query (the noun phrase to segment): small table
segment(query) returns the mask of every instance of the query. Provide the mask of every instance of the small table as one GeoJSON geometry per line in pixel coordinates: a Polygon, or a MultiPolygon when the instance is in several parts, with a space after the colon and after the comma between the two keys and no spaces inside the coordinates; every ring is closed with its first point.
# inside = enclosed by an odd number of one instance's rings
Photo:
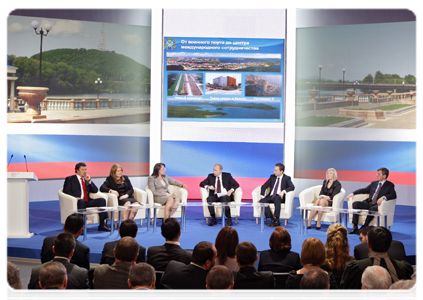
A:
{"type": "MultiPolygon", "coordinates": [[[[87,215],[92,214],[108,212],[112,212],[112,218],[110,219],[114,220],[114,212],[119,210],[118,209],[117,207],[89,207],[85,209],[82,209],[72,210],[69,212],[83,215],[84,220],[83,235],[84,235],[83,240],[87,240],[87,215]]],[[[114,227],[112,223],[111,225],[111,231],[110,235],[114,233],[114,227]]]]}
{"type": "Polygon", "coordinates": [[[140,209],[146,209],[147,219],[147,232],[150,228],[150,223],[151,219],[150,214],[150,209],[153,209],[153,222],[154,220],[153,229],[153,233],[157,232],[156,231],[156,225],[157,209],[161,207],[160,205],[154,204],[153,205],[147,204],[130,204],[132,205],[124,206],[118,206],[118,211],[119,215],[118,219],[119,227],[121,223],[121,215],[122,211],[125,211],[135,209],[139,210],[140,209]]]}

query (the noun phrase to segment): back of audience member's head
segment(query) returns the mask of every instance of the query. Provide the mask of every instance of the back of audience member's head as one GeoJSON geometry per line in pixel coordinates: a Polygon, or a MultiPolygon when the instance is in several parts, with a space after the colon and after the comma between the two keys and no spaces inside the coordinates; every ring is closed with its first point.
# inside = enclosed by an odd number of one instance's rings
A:
{"type": "Polygon", "coordinates": [[[194,248],[192,254],[191,261],[195,264],[199,265],[200,266],[204,266],[207,262],[211,260],[212,264],[209,269],[214,266],[214,261],[216,253],[215,252],[215,248],[213,244],[209,242],[203,241],[197,244],[194,248]]]}
{"type": "Polygon", "coordinates": [[[386,299],[389,300],[420,300],[420,282],[419,282],[415,280],[400,280],[391,285],[391,286],[388,291],[388,294],[386,294],[386,299]]]}
{"type": "Polygon", "coordinates": [[[328,273],[322,270],[317,269],[313,269],[306,272],[301,279],[300,284],[300,288],[303,289],[329,289],[330,287],[330,279],[328,273]]]}
{"type": "Polygon", "coordinates": [[[73,213],[67,217],[64,226],[64,231],[72,234],[75,235],[83,228],[84,224],[83,216],[81,214],[73,213]]]}
{"type": "Polygon", "coordinates": [[[224,264],[228,257],[232,258],[235,257],[235,249],[239,242],[238,232],[233,228],[229,226],[226,226],[220,230],[217,236],[215,242],[215,246],[217,251],[217,255],[220,264],[224,264]]]}
{"type": "Polygon", "coordinates": [[[390,231],[386,228],[384,227],[374,227],[368,234],[368,242],[374,252],[387,252],[389,249],[391,245],[392,241],[392,235],[390,231]]]}
{"type": "Polygon", "coordinates": [[[178,238],[181,230],[180,224],[178,220],[174,218],[168,218],[163,221],[161,228],[162,235],[166,240],[170,241],[174,240],[178,238]]]}
{"type": "Polygon", "coordinates": [[[234,284],[234,280],[232,272],[225,266],[223,265],[217,265],[212,268],[207,275],[206,280],[206,285],[207,289],[232,289],[234,284]]]}
{"type": "Polygon", "coordinates": [[[67,271],[63,264],[59,262],[52,261],[45,264],[41,267],[39,274],[39,285],[41,289],[51,289],[56,288],[61,289],[65,289],[67,285],[67,271]]]}
{"type": "Polygon", "coordinates": [[[246,241],[239,243],[235,250],[236,258],[237,261],[239,266],[247,266],[254,265],[254,264],[257,259],[257,250],[253,243],[246,241]]]}
{"type": "Polygon", "coordinates": [[[54,240],[54,252],[55,256],[67,257],[68,258],[73,250],[74,250],[76,243],[76,241],[74,235],[70,233],[66,232],[57,235],[54,240]]]}
{"type": "Polygon", "coordinates": [[[130,219],[125,219],[121,224],[119,229],[119,233],[121,237],[122,238],[128,236],[134,238],[136,237],[138,231],[138,227],[135,221],[134,221],[130,219]]]}
{"type": "Polygon", "coordinates": [[[129,287],[133,289],[139,287],[143,287],[151,289],[155,286],[156,277],[154,268],[150,265],[146,263],[138,263],[132,267],[129,273],[128,283],[129,287]]]}
{"type": "Polygon", "coordinates": [[[361,281],[362,285],[362,289],[389,289],[389,288],[392,283],[392,279],[388,271],[384,268],[380,266],[369,266],[363,271],[361,281]]]}
{"type": "Polygon", "coordinates": [[[271,235],[269,240],[269,244],[270,248],[276,252],[288,251],[292,249],[291,242],[291,238],[289,232],[285,228],[281,226],[277,226],[271,235]]]}
{"type": "Polygon", "coordinates": [[[301,263],[303,266],[307,265],[320,266],[324,263],[325,259],[325,248],[323,244],[319,239],[315,238],[309,238],[304,241],[302,245],[301,258],[301,263]]]}
{"type": "Polygon", "coordinates": [[[13,263],[8,261],[7,264],[7,280],[9,285],[14,289],[22,289],[23,287],[22,281],[20,277],[20,271],[18,267],[13,263]]]}
{"type": "Polygon", "coordinates": [[[340,223],[335,223],[330,225],[327,231],[327,238],[325,244],[326,257],[325,261],[325,265],[327,265],[330,270],[334,270],[341,271],[344,269],[345,263],[354,258],[349,255],[349,247],[347,233],[348,235],[347,229],[340,223]]]}
{"type": "Polygon", "coordinates": [[[415,282],[416,278],[416,272],[414,272],[411,276],[411,280],[414,280],[415,282]]]}
{"type": "Polygon", "coordinates": [[[368,226],[362,227],[359,231],[359,238],[362,243],[367,242],[368,238],[368,233],[375,227],[370,225],[368,226]]]}
{"type": "Polygon", "coordinates": [[[122,238],[116,243],[116,245],[114,251],[115,258],[120,261],[128,263],[132,262],[136,259],[139,252],[139,246],[137,242],[136,242],[134,238],[127,236],[122,238]]]}

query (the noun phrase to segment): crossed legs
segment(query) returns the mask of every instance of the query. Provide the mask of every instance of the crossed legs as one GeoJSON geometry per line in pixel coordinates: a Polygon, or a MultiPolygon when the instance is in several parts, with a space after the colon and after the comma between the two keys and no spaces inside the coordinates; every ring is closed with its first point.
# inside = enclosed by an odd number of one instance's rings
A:
{"type": "MultiPolygon", "coordinates": [[[[317,215],[316,227],[319,228],[321,227],[321,219],[324,212],[323,211],[319,211],[311,210],[310,213],[308,220],[307,226],[310,227],[312,218],[317,214],[318,216],[317,215]]],[[[328,206],[328,201],[325,199],[318,199],[314,204],[314,206],[321,206],[323,207],[328,206]]]]}
{"type": "Polygon", "coordinates": [[[178,203],[179,203],[182,201],[178,198],[169,197],[165,204],[164,220],[172,216],[174,212],[178,209],[178,203]]]}
{"type": "MultiPolygon", "coordinates": [[[[123,221],[129,218],[129,219],[133,220],[134,219],[136,214],[137,214],[137,210],[135,209],[131,210],[123,211],[122,214],[122,221],[123,221]]],[[[124,206],[128,206],[132,204],[130,203],[132,202],[128,201],[124,203],[124,206]]]]}

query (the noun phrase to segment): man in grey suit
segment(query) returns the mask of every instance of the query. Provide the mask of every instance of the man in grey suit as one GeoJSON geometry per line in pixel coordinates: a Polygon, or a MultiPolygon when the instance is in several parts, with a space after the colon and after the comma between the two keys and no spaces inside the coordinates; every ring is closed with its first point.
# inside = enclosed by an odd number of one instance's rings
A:
{"type": "Polygon", "coordinates": [[[107,264],[103,264],[97,267],[94,271],[93,283],[94,289],[129,289],[128,282],[127,282],[131,268],[136,264],[136,260],[139,252],[139,247],[137,242],[131,237],[127,236],[122,238],[118,241],[114,250],[115,262],[110,266],[107,264]]]}
{"type": "MultiPolygon", "coordinates": [[[[89,289],[87,270],[76,265],[71,263],[70,260],[74,252],[75,246],[75,239],[73,235],[65,232],[58,235],[55,238],[53,249],[55,256],[52,260],[62,263],[65,267],[67,271],[68,282],[67,283],[67,289],[89,289]]],[[[29,284],[28,285],[28,289],[39,289],[39,277],[40,271],[44,264],[34,267],[32,270],[29,284]]]]}

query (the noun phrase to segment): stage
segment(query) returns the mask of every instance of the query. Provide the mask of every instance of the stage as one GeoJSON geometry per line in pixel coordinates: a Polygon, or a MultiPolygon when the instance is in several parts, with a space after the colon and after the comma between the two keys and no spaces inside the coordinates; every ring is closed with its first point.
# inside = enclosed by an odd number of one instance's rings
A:
{"type": "MultiPolygon", "coordinates": [[[[29,231],[35,235],[27,239],[8,239],[8,257],[15,257],[35,259],[40,259],[40,253],[44,237],[57,235],[63,231],[63,226],[60,222],[60,216],[59,201],[29,202],[29,231]]],[[[220,218],[218,218],[218,225],[210,227],[206,224],[202,207],[187,207],[186,230],[182,232],[180,240],[182,248],[192,250],[199,241],[208,241],[214,243],[217,235],[221,228],[220,218]]],[[[407,259],[410,264],[415,265],[416,249],[416,208],[412,206],[406,206],[396,205],[394,224],[391,228],[393,239],[404,243],[407,259]]],[[[260,224],[256,224],[256,220],[253,216],[253,209],[248,207],[241,207],[241,215],[233,226],[238,232],[240,241],[250,241],[261,251],[269,249],[269,238],[274,229],[266,226],[263,232],[260,231],[260,224]]],[[[281,224],[289,231],[292,241],[292,251],[300,253],[303,241],[308,238],[315,237],[319,239],[324,243],[326,239],[326,231],[330,223],[322,223],[321,231],[314,229],[314,222],[312,222],[312,229],[308,230],[306,234],[300,235],[300,212],[295,208],[299,206],[299,199],[295,198],[294,203],[294,212],[293,217],[289,219],[287,225],[281,219],[281,224]]],[[[81,236],[77,239],[91,248],[90,263],[99,263],[103,247],[106,242],[120,239],[117,229],[113,234],[97,231],[97,224],[87,226],[88,238],[85,242],[81,236]]],[[[136,220],[139,228],[136,241],[147,249],[151,246],[162,245],[165,241],[160,232],[161,220],[158,220],[156,233],[153,233],[153,226],[147,232],[147,221],[145,218],[141,227],[139,220],[136,220]]],[[[351,255],[355,246],[360,243],[358,235],[348,235],[351,255]]],[[[348,203],[344,202],[344,206],[346,209],[348,203]]]]}

